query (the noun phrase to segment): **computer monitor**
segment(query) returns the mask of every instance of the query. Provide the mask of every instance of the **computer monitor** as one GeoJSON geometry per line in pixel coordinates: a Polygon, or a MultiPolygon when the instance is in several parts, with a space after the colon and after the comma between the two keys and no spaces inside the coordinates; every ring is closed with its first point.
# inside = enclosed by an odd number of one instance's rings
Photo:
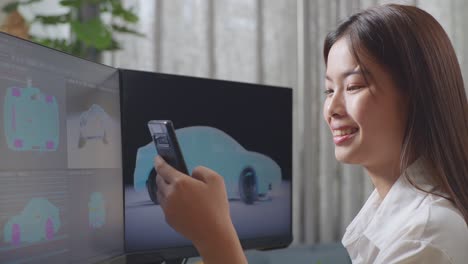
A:
{"type": "MultiPolygon", "coordinates": [[[[198,255],[191,243],[173,230],[166,222],[153,188],[155,183],[154,159],[156,152],[147,124],[149,120],[171,120],[176,128],[176,134],[189,171],[199,165],[207,166],[222,175],[226,184],[232,219],[244,249],[282,247],[288,245],[292,239],[292,208],[291,204],[292,156],[292,89],[263,85],[127,70],[120,70],[121,82],[123,154],[125,197],[125,246],[129,259],[141,257],[147,259],[156,256],[166,259],[180,258],[198,255]]],[[[206,231],[210,233],[208,225],[206,231]]]]}
{"type": "Polygon", "coordinates": [[[92,263],[123,253],[123,207],[119,85],[118,71],[113,68],[79,59],[51,49],[1,33],[0,40],[0,263],[92,263]]]}

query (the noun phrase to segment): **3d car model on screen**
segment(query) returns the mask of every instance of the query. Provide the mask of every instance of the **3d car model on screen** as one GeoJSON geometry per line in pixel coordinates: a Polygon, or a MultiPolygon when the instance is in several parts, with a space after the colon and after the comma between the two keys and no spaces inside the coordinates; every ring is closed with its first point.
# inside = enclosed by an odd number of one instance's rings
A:
{"type": "Polygon", "coordinates": [[[16,245],[26,242],[38,242],[42,240],[51,240],[58,231],[60,229],[61,223],[59,215],[59,209],[51,203],[46,198],[32,198],[28,203],[20,214],[11,218],[4,226],[4,241],[16,245]]]}
{"type": "Polygon", "coordinates": [[[80,134],[79,138],[78,147],[81,148],[86,144],[88,140],[102,140],[103,144],[107,144],[109,139],[108,140],[109,130],[108,125],[110,121],[110,117],[104,110],[102,107],[94,103],[87,111],[83,112],[80,116],[80,134]]]}
{"type": "Polygon", "coordinates": [[[53,151],[57,150],[59,143],[59,113],[58,104],[55,96],[42,93],[38,88],[31,87],[25,88],[11,87],[7,89],[4,102],[4,128],[7,144],[10,149],[18,151],[53,151]]]}
{"type": "MultiPolygon", "coordinates": [[[[256,152],[248,151],[230,136],[222,131],[212,127],[195,126],[178,129],[175,131],[188,169],[190,174],[195,167],[201,165],[212,169],[221,175],[224,179],[229,199],[240,199],[246,203],[251,204],[260,198],[264,197],[281,182],[281,169],[276,162],[267,156],[256,152]]],[[[158,153],[152,141],[146,145],[138,149],[134,174],[134,189],[139,192],[146,187],[151,199],[154,203],[158,204],[156,194],[157,190],[156,181],[156,174],[154,168],[154,157],[158,153]]]]}
{"type": "Polygon", "coordinates": [[[106,214],[105,201],[101,192],[94,192],[90,195],[90,199],[88,203],[89,216],[88,217],[89,222],[89,226],[94,229],[102,227],[105,223],[106,214]]]}

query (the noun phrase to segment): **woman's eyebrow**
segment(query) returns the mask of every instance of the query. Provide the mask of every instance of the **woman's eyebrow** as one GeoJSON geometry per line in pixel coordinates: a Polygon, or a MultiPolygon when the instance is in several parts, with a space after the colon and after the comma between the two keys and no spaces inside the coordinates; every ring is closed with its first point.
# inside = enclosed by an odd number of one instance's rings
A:
{"type": "MultiPolygon", "coordinates": [[[[369,75],[369,73],[368,71],[364,71],[360,69],[354,69],[342,73],[340,77],[343,79],[351,75],[357,74],[360,75],[369,75]]],[[[325,77],[326,80],[332,81],[331,76],[330,78],[327,74],[325,77]]]]}

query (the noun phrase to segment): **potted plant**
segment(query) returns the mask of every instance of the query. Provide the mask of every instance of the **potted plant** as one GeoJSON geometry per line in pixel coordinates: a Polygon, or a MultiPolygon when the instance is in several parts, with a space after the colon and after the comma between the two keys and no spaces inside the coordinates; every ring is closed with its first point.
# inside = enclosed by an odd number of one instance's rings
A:
{"type": "MultiPolygon", "coordinates": [[[[36,14],[32,20],[26,22],[26,27],[33,24],[37,24],[48,26],[68,24],[70,28],[70,38],[57,38],[38,36],[33,35],[29,33],[28,37],[33,41],[83,58],[98,62],[101,60],[101,55],[103,51],[111,51],[120,49],[120,45],[115,38],[115,33],[122,33],[137,36],[145,36],[141,33],[131,29],[131,25],[138,23],[138,17],[132,9],[124,7],[121,0],[62,0],[58,3],[67,9],[66,13],[55,15],[44,15],[36,14]]],[[[14,34],[13,28],[10,24],[15,23],[24,27],[21,15],[19,11],[19,6],[26,6],[35,4],[43,0],[24,0],[11,2],[3,7],[3,11],[8,14],[7,23],[1,28],[5,31],[14,34]]],[[[22,37],[24,37],[24,30],[15,30],[22,33],[22,37]]]]}

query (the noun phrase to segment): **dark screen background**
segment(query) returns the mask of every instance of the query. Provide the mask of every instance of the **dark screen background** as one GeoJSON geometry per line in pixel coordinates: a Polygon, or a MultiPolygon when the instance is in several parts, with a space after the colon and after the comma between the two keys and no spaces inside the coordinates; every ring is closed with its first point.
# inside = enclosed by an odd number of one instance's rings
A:
{"type": "Polygon", "coordinates": [[[148,119],[168,119],[173,121],[175,129],[198,125],[209,126],[218,128],[230,135],[247,150],[259,152],[268,156],[275,160],[282,169],[283,180],[291,180],[292,168],[292,89],[286,88],[197,78],[126,70],[121,70],[122,87],[126,87],[122,92],[122,106],[123,152],[124,184],[129,185],[133,184],[133,173],[135,166],[135,156],[138,148],[147,144],[151,141],[147,126],[148,119]]]}

